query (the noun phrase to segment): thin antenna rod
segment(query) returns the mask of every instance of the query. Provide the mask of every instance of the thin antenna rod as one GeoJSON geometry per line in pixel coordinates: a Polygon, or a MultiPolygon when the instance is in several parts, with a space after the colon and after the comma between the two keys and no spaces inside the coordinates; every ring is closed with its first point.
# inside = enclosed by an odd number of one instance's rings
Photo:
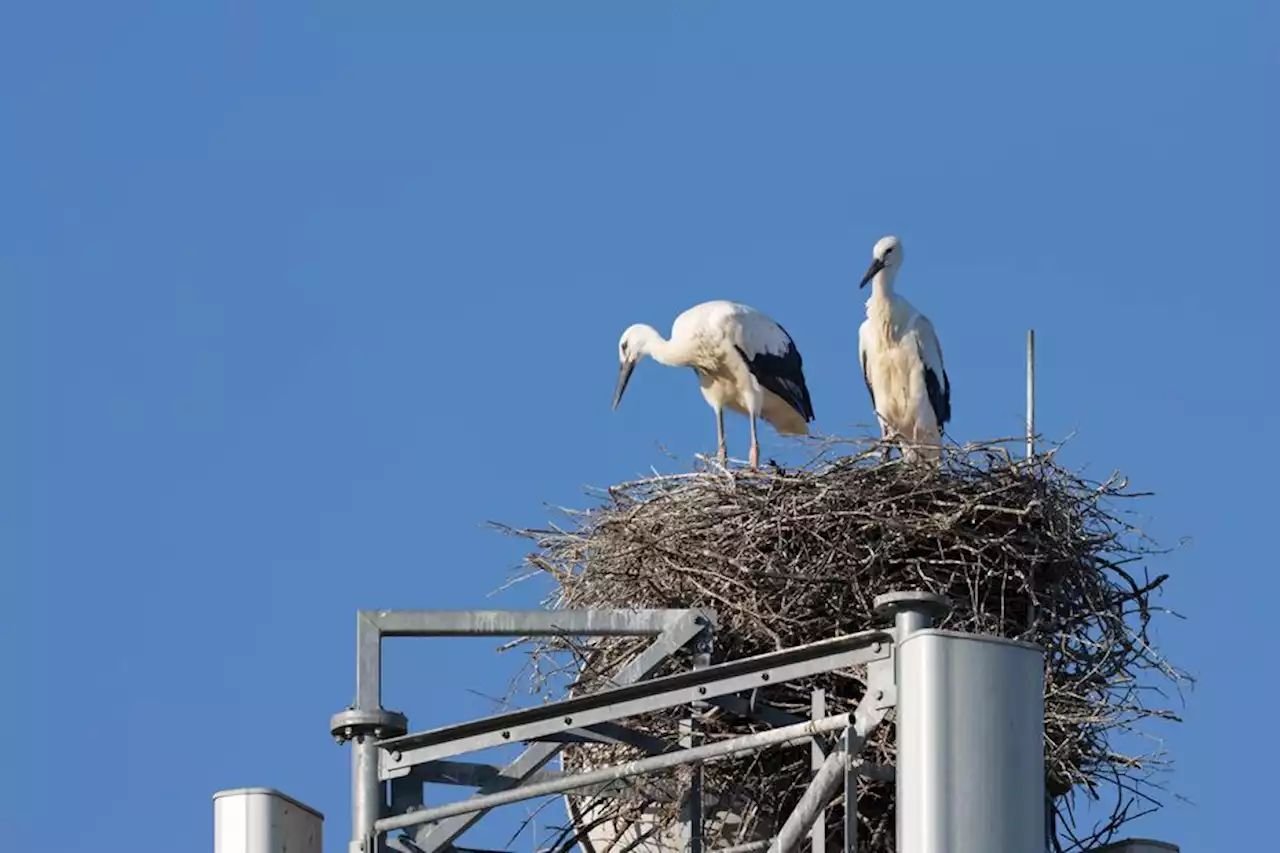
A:
{"type": "Polygon", "coordinates": [[[1034,453],[1035,419],[1035,334],[1034,329],[1029,329],[1027,335],[1026,421],[1026,455],[1030,458],[1034,453]]]}

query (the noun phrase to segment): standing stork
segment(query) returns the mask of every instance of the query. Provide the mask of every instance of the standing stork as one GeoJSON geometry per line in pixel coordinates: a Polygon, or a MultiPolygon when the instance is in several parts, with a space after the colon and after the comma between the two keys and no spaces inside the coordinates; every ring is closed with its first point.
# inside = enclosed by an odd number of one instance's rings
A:
{"type": "MultiPolygon", "coordinates": [[[[873,283],[872,295],[866,303],[867,317],[859,328],[859,356],[864,377],[884,438],[899,436],[908,442],[930,446],[925,454],[934,459],[939,454],[943,428],[951,416],[949,379],[945,370],[941,348],[931,321],[893,290],[894,280],[903,260],[902,242],[896,236],[885,236],[874,245],[872,262],[860,284],[860,288],[873,283]]],[[[912,449],[903,447],[904,457],[910,459],[916,455],[912,449]]]]}
{"type": "Polygon", "coordinates": [[[727,459],[723,414],[725,406],[749,417],[751,437],[750,466],[757,469],[759,462],[757,419],[762,417],[782,435],[808,435],[808,423],[815,417],[803,374],[801,354],[784,328],[763,313],[740,303],[718,300],[698,304],[680,314],[673,323],[670,340],[664,339],[655,328],[641,323],[628,327],[619,341],[620,372],[613,401],[616,410],[636,364],[646,355],[667,366],[689,366],[697,373],[703,397],[716,413],[718,456],[722,465],[727,459]]]}

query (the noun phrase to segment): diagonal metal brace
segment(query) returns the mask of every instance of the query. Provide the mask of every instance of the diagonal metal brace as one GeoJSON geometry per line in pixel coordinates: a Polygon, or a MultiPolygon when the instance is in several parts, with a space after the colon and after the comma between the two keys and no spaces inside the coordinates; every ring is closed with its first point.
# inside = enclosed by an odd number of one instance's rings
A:
{"type": "Polygon", "coordinates": [[[648,754],[658,754],[681,748],[677,745],[616,723],[601,723],[590,726],[552,734],[536,739],[539,741],[565,744],[574,743],[589,743],[622,744],[634,747],[648,754]]]}
{"type": "MultiPolygon", "coordinates": [[[[666,660],[675,654],[709,625],[714,625],[714,614],[700,611],[686,611],[683,615],[670,621],[647,649],[617,671],[613,678],[614,684],[625,685],[644,680],[666,660]]],[[[497,793],[523,784],[561,752],[562,743],[534,743],[512,762],[498,772],[498,776],[479,786],[476,797],[497,793]]],[[[484,816],[488,808],[475,812],[444,818],[434,825],[417,827],[414,832],[414,844],[424,853],[434,853],[450,846],[452,842],[484,816]]]]}
{"type": "Polygon", "coordinates": [[[608,766],[543,783],[524,785],[502,792],[424,809],[406,814],[377,820],[376,829],[380,832],[388,832],[455,815],[474,812],[550,795],[564,793],[614,781],[666,770],[696,761],[712,762],[770,747],[802,743],[816,736],[848,727],[852,721],[851,714],[842,714],[787,727],[773,729],[707,744],[682,751],[608,766]]]}
{"type": "Polygon", "coordinates": [[[411,767],[424,762],[542,736],[748,690],[765,683],[774,684],[889,657],[886,648],[891,637],[886,631],[872,630],[755,656],[558,702],[416,734],[380,741],[380,778],[389,779],[406,774],[411,767]]]}

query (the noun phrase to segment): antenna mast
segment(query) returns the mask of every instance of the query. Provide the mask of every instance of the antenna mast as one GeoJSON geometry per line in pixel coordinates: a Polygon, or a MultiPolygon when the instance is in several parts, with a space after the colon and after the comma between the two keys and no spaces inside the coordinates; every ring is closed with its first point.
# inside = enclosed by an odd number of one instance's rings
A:
{"type": "Polygon", "coordinates": [[[1029,329],[1027,335],[1026,412],[1026,455],[1030,458],[1034,453],[1035,419],[1035,333],[1034,329],[1029,329]]]}

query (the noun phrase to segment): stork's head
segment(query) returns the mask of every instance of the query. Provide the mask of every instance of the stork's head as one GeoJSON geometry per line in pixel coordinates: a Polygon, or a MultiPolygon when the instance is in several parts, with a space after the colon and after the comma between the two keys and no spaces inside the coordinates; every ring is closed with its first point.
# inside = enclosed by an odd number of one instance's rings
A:
{"type": "Polygon", "coordinates": [[[903,249],[901,241],[896,236],[890,235],[884,237],[877,241],[873,248],[873,259],[871,264],[861,281],[860,288],[864,286],[883,270],[887,270],[889,275],[895,274],[903,259],[903,249]]]}
{"type": "Polygon", "coordinates": [[[619,340],[619,350],[620,370],[613,400],[613,409],[617,408],[636,364],[646,354],[649,343],[657,334],[656,330],[645,324],[636,324],[627,328],[619,340]]]}

